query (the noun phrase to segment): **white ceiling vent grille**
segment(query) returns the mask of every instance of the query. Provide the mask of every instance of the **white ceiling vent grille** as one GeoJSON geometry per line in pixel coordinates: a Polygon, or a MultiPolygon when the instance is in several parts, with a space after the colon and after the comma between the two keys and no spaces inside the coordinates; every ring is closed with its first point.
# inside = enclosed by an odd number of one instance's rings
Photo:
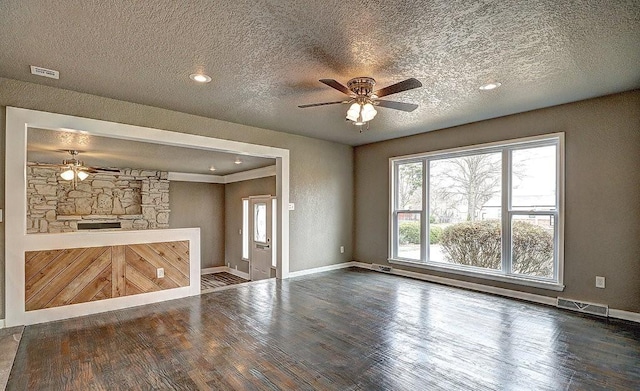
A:
{"type": "Polygon", "coordinates": [[[577,301],[558,297],[557,300],[557,307],[590,314],[601,316],[608,317],[608,306],[606,305],[590,303],[577,301]]]}
{"type": "Polygon", "coordinates": [[[41,76],[50,78],[55,79],[59,79],[59,73],[58,71],[45,68],[31,65],[30,68],[33,75],[41,76]]]}

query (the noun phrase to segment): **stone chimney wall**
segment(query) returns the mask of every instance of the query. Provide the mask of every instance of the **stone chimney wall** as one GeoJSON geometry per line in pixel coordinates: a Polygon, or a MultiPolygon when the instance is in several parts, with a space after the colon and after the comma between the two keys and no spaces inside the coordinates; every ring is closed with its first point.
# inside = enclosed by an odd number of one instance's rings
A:
{"type": "Polygon", "coordinates": [[[44,167],[30,166],[27,170],[27,233],[53,233],[78,231],[78,222],[96,223],[105,222],[120,222],[122,230],[136,230],[168,228],[170,212],[169,205],[169,184],[167,172],[127,169],[123,169],[118,173],[101,172],[93,174],[83,181],[78,180],[75,190],[70,182],[59,177],[60,169],[44,167]]]}

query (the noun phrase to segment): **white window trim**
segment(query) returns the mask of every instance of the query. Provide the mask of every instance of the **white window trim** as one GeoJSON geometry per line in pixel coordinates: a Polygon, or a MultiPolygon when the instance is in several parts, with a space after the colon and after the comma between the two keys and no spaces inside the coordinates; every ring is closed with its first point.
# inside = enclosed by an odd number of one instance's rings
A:
{"type": "MultiPolygon", "coordinates": [[[[565,202],[564,198],[565,190],[565,141],[563,132],[466,146],[442,150],[393,157],[389,159],[389,184],[388,259],[389,263],[402,265],[490,280],[505,282],[551,290],[560,291],[564,290],[564,216],[565,202]],[[508,274],[504,271],[494,271],[462,265],[446,264],[435,262],[414,260],[394,257],[397,252],[397,241],[395,237],[395,214],[403,211],[395,210],[395,194],[397,175],[396,168],[398,164],[415,162],[439,156],[449,158],[481,153],[501,151],[508,160],[502,175],[503,205],[508,205],[502,214],[503,240],[503,254],[510,249],[510,240],[505,240],[510,233],[512,216],[522,214],[539,214],[555,216],[556,241],[555,246],[556,263],[554,280],[541,279],[520,275],[508,274]],[[557,211],[543,211],[511,210],[510,199],[510,193],[511,167],[510,163],[512,150],[543,145],[546,141],[559,147],[556,155],[557,171],[556,185],[557,211]]],[[[428,164],[423,165],[423,208],[421,212],[421,230],[423,238],[427,238],[425,210],[428,211],[428,164]]],[[[421,246],[421,259],[428,259],[429,245],[421,246]]],[[[502,256],[505,263],[506,256],[502,256]]]]}

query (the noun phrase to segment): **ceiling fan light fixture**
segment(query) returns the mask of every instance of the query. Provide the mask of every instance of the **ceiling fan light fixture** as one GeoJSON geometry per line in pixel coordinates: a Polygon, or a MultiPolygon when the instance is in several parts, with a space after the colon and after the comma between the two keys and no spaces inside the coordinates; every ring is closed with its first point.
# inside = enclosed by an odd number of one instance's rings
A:
{"type": "Polygon", "coordinates": [[[217,170],[216,169],[213,165],[211,167],[210,165],[209,171],[213,172],[217,170]]]}
{"type": "Polygon", "coordinates": [[[366,103],[362,108],[361,112],[362,122],[366,122],[370,121],[376,116],[377,112],[374,107],[371,103],[366,103]]]}
{"type": "Polygon", "coordinates": [[[60,174],[60,176],[63,180],[72,181],[75,175],[74,171],[72,169],[68,169],[66,170],[60,174]]]}
{"type": "Polygon", "coordinates": [[[78,179],[81,181],[85,180],[89,175],[87,172],[83,171],[78,171],[76,175],[77,175],[78,179]]]}
{"type": "Polygon", "coordinates": [[[360,104],[356,103],[353,103],[347,112],[346,118],[354,122],[357,122],[360,115],[361,108],[360,104]]]}
{"type": "Polygon", "coordinates": [[[234,162],[236,165],[242,164],[242,161],[238,156],[234,162]]]}

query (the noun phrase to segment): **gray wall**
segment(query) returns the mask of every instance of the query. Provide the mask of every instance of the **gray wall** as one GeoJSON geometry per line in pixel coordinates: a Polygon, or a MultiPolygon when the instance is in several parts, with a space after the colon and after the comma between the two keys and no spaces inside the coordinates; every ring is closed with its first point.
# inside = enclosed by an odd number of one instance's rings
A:
{"type": "Polygon", "coordinates": [[[565,132],[566,143],[565,272],[565,292],[557,292],[480,279],[468,278],[454,274],[433,272],[394,265],[399,268],[555,297],[559,296],[605,304],[617,309],[640,312],[640,91],[625,93],[509,116],[394,140],[355,147],[355,225],[356,229],[354,259],[361,262],[387,264],[387,243],[389,200],[389,184],[388,161],[390,157],[556,132],[565,132]],[[596,275],[606,277],[606,289],[595,288],[596,275]]]}
{"type": "Polygon", "coordinates": [[[241,271],[247,273],[249,272],[248,262],[242,260],[242,235],[238,233],[242,226],[242,198],[254,195],[275,195],[276,189],[276,177],[263,178],[226,184],[225,187],[225,220],[226,224],[225,231],[225,261],[232,268],[236,268],[241,271]]]}
{"type": "MultiPolygon", "coordinates": [[[[353,148],[345,145],[207,118],[170,110],[158,108],[4,78],[0,78],[0,122],[1,130],[0,143],[4,144],[5,118],[5,106],[12,106],[136,125],[290,149],[290,202],[296,203],[296,210],[290,214],[290,271],[296,271],[349,261],[352,257],[351,246],[353,239],[353,148]],[[339,253],[339,245],[345,245],[346,250],[344,254],[339,253]]],[[[0,318],[4,318],[4,276],[0,277],[1,306],[0,318]]],[[[4,257],[4,224],[0,224],[0,246],[4,257]]],[[[0,160],[0,174],[4,185],[4,148],[0,160]]],[[[4,189],[0,194],[0,202],[4,208],[4,189]]],[[[4,273],[4,259],[0,263],[0,272],[4,273]]]]}
{"type": "Polygon", "coordinates": [[[199,227],[201,236],[201,268],[205,268],[217,266],[224,266],[225,246],[225,185],[219,184],[184,182],[171,181],[169,188],[170,211],[171,211],[169,224],[170,228],[186,228],[199,227]]]}

